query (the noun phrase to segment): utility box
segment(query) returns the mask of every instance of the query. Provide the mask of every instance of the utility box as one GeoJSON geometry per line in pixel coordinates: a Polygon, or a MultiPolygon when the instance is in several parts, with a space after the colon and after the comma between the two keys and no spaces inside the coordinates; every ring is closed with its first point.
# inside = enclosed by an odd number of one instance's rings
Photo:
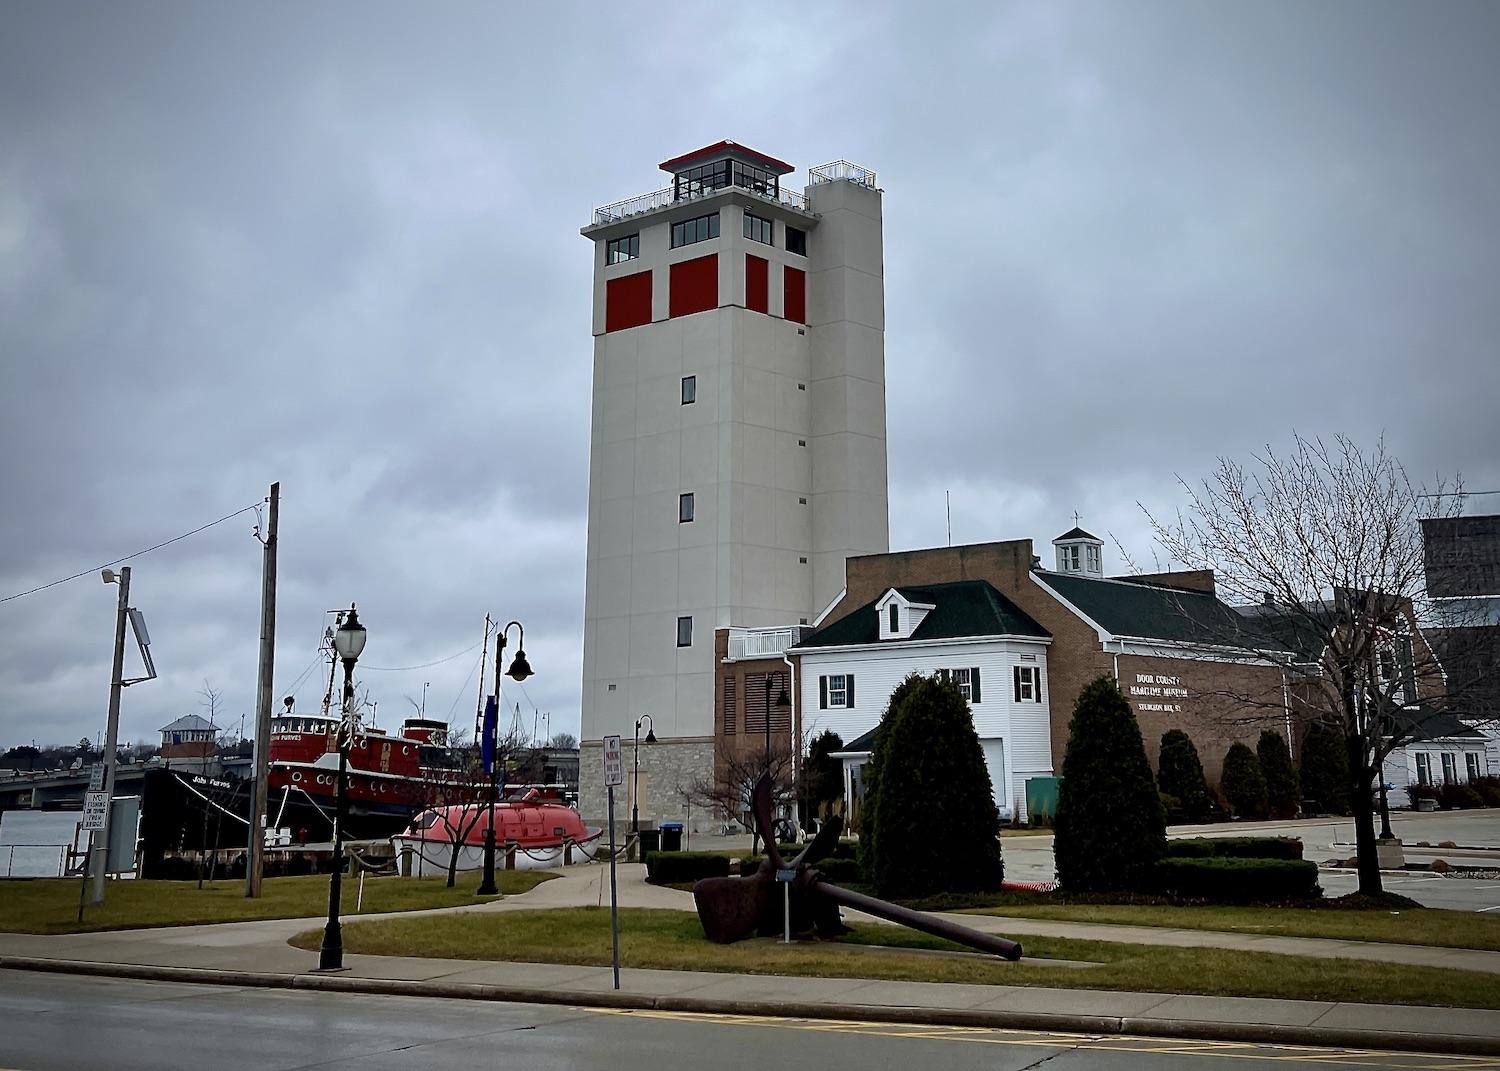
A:
{"type": "Polygon", "coordinates": [[[1051,825],[1055,820],[1057,812],[1061,777],[1032,777],[1025,782],[1026,807],[1029,825],[1051,825]]]}

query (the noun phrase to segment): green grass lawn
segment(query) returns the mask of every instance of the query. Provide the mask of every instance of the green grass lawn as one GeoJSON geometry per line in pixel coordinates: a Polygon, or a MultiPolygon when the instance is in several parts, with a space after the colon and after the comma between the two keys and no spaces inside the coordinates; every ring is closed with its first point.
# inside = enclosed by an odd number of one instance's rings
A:
{"type": "MultiPolygon", "coordinates": [[[[195,881],[110,881],[102,907],[86,906],[82,925],[77,922],[80,881],[72,878],[0,881],[0,931],[48,934],[282,918],[315,917],[326,915],[329,881],[327,874],[265,879],[261,898],[245,899],[242,879],[205,882],[201,890],[195,881]]],[[[471,904],[492,898],[476,896],[480,874],[460,874],[455,889],[445,888],[445,878],[366,877],[361,910],[366,913],[413,910],[471,904]]],[[[516,870],[496,873],[500,893],[522,893],[555,876],[549,872],[516,870]]],[[[359,894],[359,876],[345,877],[342,889],[342,912],[354,915],[359,894]]]]}
{"type": "MultiPolygon", "coordinates": [[[[1057,920],[1084,923],[1102,923],[1406,944],[1500,951],[1500,915],[1429,908],[1404,909],[1344,908],[1331,901],[1315,902],[1310,906],[1188,906],[1046,902],[1038,897],[1003,895],[983,898],[994,903],[962,909],[990,915],[1057,920]]],[[[931,900],[921,905],[928,909],[946,909],[931,900]]]]}
{"type": "MultiPolygon", "coordinates": [[[[987,957],[914,955],[902,949],[962,950],[958,946],[895,926],[867,926],[837,941],[803,941],[787,947],[774,939],[758,939],[725,946],[706,941],[695,914],[668,910],[625,909],[621,911],[621,964],[631,967],[764,974],[954,982],[1493,1008],[1500,1008],[1500,975],[1211,949],[1183,949],[1039,938],[1026,940],[1026,959],[1014,965],[987,957]],[[1093,967],[1047,966],[1046,959],[1093,961],[1093,967]]],[[[345,950],[354,953],[484,960],[605,965],[610,961],[609,911],[604,908],[569,908],[461,918],[434,916],[352,922],[344,927],[345,950]]],[[[312,929],[292,940],[298,948],[317,949],[322,931],[312,929]]]]}

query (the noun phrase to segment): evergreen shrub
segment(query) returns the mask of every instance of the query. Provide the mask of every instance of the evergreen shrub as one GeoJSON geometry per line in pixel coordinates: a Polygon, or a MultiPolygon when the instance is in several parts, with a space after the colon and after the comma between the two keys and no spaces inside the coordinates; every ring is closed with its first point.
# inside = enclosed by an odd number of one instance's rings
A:
{"type": "Polygon", "coordinates": [[[1164,858],[1156,865],[1155,874],[1160,891],[1177,898],[1229,903],[1276,902],[1320,896],[1316,863],[1302,860],[1212,857],[1208,858],[1164,858]]]}
{"type": "Polygon", "coordinates": [[[645,860],[648,884],[678,884],[710,877],[729,876],[731,868],[731,856],[722,853],[681,851],[677,852],[653,851],[646,854],[645,860]]]}
{"type": "Polygon", "coordinates": [[[1300,839],[1287,837],[1236,837],[1208,838],[1169,839],[1166,852],[1167,857],[1188,858],[1250,858],[1300,860],[1303,856],[1303,843],[1300,839]]]}
{"type": "Polygon", "coordinates": [[[1250,748],[1242,743],[1234,743],[1224,758],[1221,785],[1224,794],[1237,817],[1253,819],[1264,818],[1267,807],[1267,787],[1258,758],[1250,748]]]}
{"type": "Polygon", "coordinates": [[[1068,892],[1137,891],[1151,887],[1153,865],[1163,856],[1166,842],[1164,813],[1134,713],[1112,677],[1102,676],[1085,687],[1075,703],[1063,765],[1054,846],[1057,875],[1062,888],[1068,892]]]}
{"type": "Polygon", "coordinates": [[[884,898],[913,898],[945,892],[997,891],[1003,878],[999,818],[989,775],[968,703],[953,682],[912,674],[896,687],[875,736],[869,772],[860,854],[864,875],[884,898]]]}
{"type": "Polygon", "coordinates": [[[1344,815],[1350,813],[1349,800],[1349,775],[1347,751],[1342,733],[1337,725],[1321,720],[1310,724],[1303,739],[1299,776],[1302,795],[1321,813],[1344,815]]]}
{"type": "Polygon", "coordinates": [[[1266,785],[1269,818],[1278,819],[1290,819],[1296,817],[1301,796],[1300,786],[1285,738],[1281,733],[1263,730],[1257,743],[1256,752],[1266,785]]]}
{"type": "Polygon", "coordinates": [[[1198,753],[1190,737],[1181,729],[1172,729],[1163,734],[1160,743],[1158,767],[1158,785],[1161,792],[1177,801],[1176,813],[1168,815],[1189,823],[1199,823],[1209,820],[1212,809],[1212,802],[1198,753]]]}

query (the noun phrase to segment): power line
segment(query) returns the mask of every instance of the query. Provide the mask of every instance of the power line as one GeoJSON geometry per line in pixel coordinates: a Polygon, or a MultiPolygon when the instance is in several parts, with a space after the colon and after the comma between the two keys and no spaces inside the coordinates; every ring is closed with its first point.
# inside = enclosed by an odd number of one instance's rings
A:
{"type": "Polygon", "coordinates": [[[259,508],[259,501],[217,519],[191,531],[184,533],[145,549],[36,587],[0,598],[1,603],[39,592],[147,554],[199,533],[242,514],[259,508]]]}
{"type": "Polygon", "coordinates": [[[396,667],[361,666],[361,670],[388,671],[408,671],[427,668],[448,662],[477,649],[481,645],[475,644],[449,656],[430,662],[412,666],[396,667]]]}

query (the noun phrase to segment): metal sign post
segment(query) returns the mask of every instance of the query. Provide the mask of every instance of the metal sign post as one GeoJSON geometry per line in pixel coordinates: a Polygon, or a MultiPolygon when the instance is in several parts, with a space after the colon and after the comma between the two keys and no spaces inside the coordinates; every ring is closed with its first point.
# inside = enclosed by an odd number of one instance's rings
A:
{"type": "Polygon", "coordinates": [[[796,878],[798,871],[794,868],[777,869],[776,880],[782,884],[784,907],[784,943],[791,944],[790,895],[790,885],[796,878]]]}
{"type": "Polygon", "coordinates": [[[613,985],[615,991],[620,989],[619,925],[617,899],[617,871],[615,827],[614,789],[624,783],[624,769],[620,735],[603,737],[605,775],[608,803],[608,821],[610,841],[610,856],[609,861],[610,877],[613,985]]]}

